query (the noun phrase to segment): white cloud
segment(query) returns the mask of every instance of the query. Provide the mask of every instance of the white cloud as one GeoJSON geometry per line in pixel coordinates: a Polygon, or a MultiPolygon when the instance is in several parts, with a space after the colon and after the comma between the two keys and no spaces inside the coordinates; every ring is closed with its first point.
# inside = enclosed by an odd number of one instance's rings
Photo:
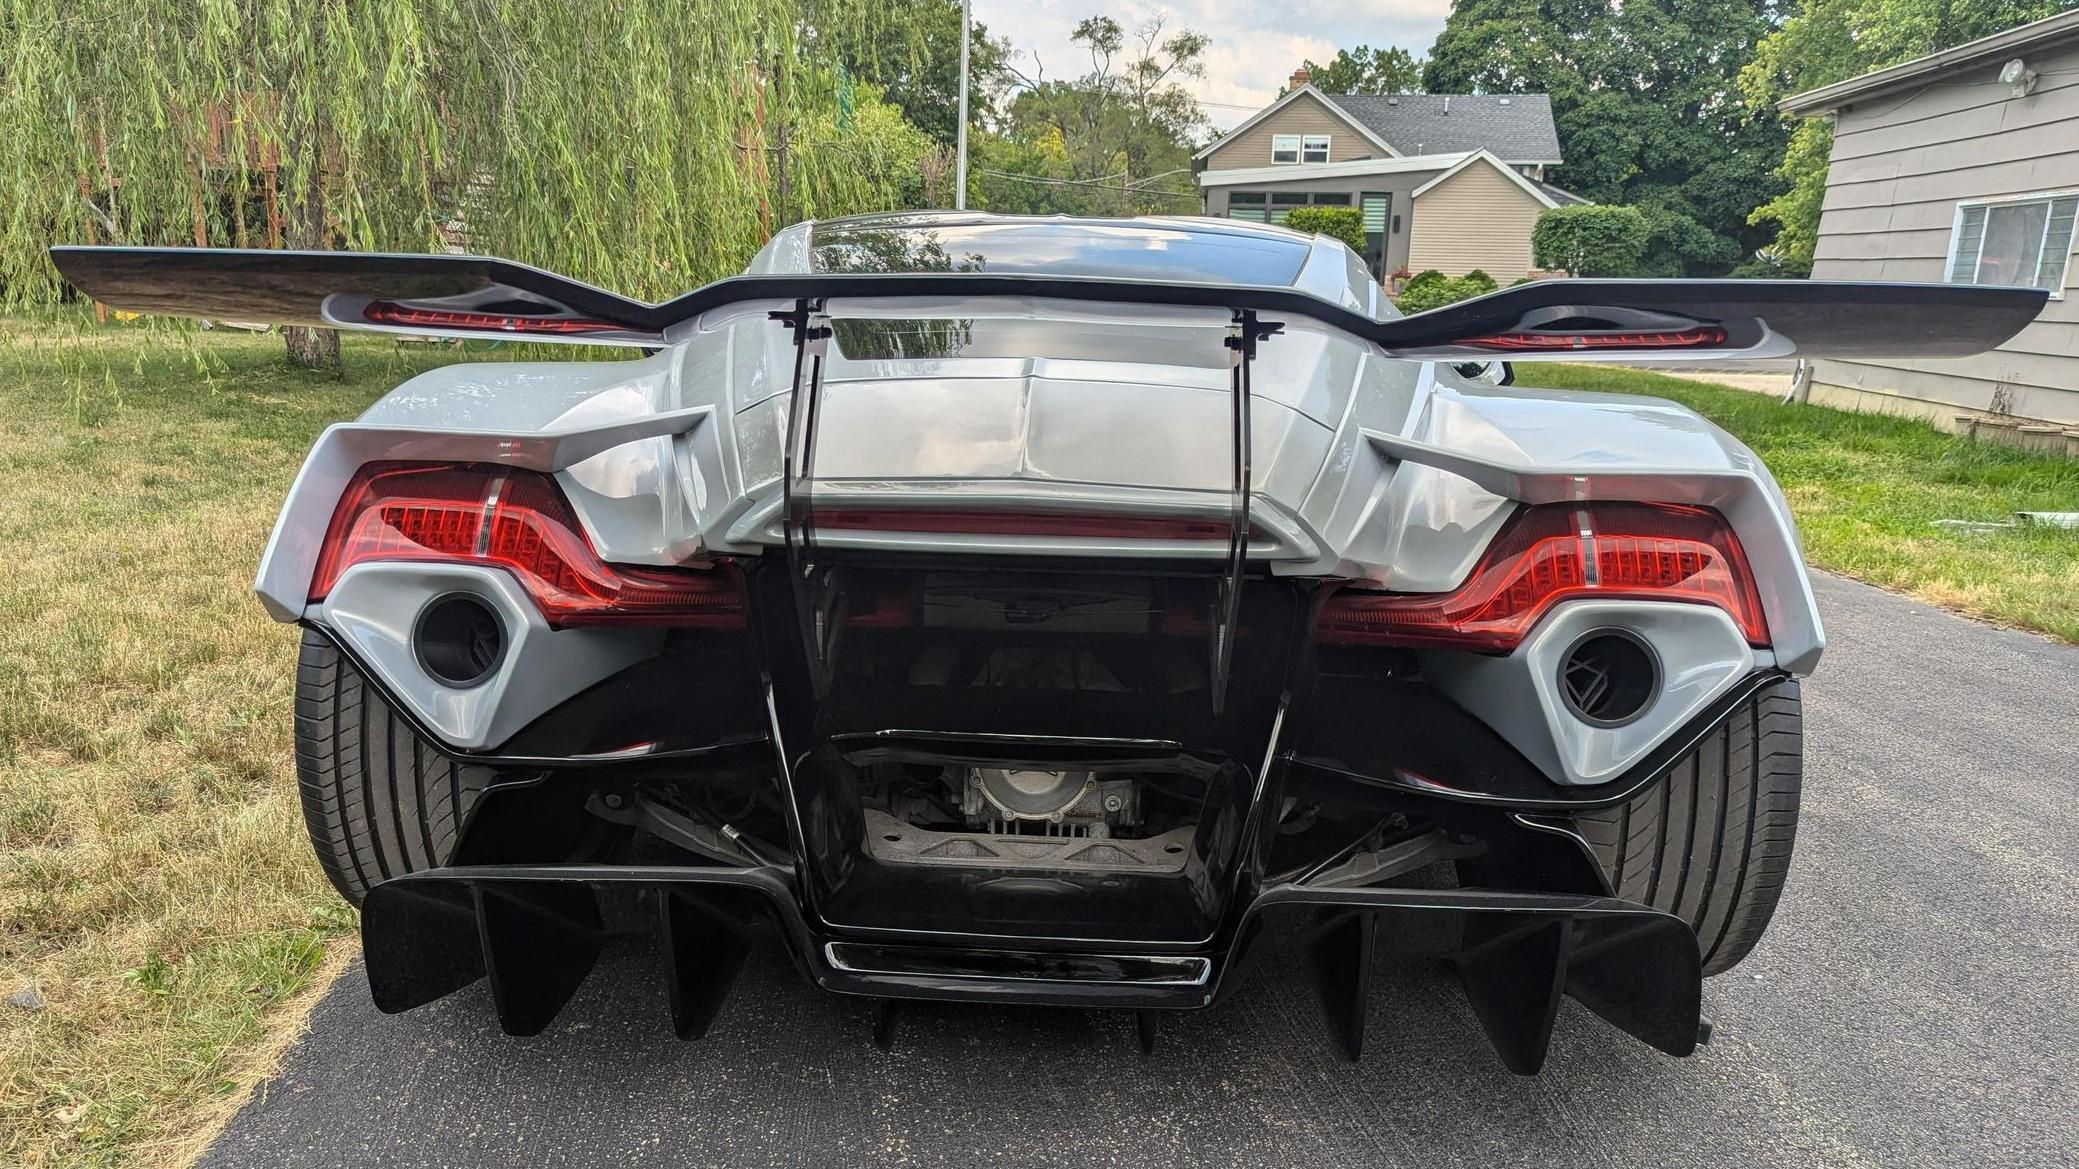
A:
{"type": "Polygon", "coordinates": [[[1231,127],[1274,98],[1294,68],[1307,59],[1324,60],[1339,47],[1367,44],[1377,47],[1398,45],[1418,54],[1426,52],[1449,12],[1451,0],[1173,0],[1167,3],[1131,0],[973,0],[973,16],[995,36],[1009,38],[1021,53],[1018,67],[1030,73],[1036,58],[1050,78],[1073,77],[1088,69],[1087,53],[1068,39],[1076,23],[1089,16],[1104,12],[1131,29],[1154,16],[1164,16],[1170,29],[1188,28],[1210,36],[1206,77],[1187,82],[1217,127],[1231,127]]]}

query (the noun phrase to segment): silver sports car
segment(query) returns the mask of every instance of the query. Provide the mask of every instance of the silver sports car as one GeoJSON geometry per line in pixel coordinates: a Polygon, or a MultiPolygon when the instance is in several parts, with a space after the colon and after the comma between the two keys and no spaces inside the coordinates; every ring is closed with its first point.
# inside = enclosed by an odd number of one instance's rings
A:
{"type": "Polygon", "coordinates": [[[1820,282],[1549,280],[1404,318],[1342,243],[1272,227],[1190,218],[1091,220],[915,213],[800,224],[778,233],[742,275],[651,305],[505,261],[475,257],[60,247],[55,262],[84,293],[127,310],[379,331],[633,347],[626,360],[460,363],[419,375],[320,439],[291,490],[256,580],[262,604],[303,631],[295,713],[299,772],[312,842],[339,892],[358,904],[375,1002],[401,1012],[485,978],[507,1031],[542,1031],[617,933],[653,934],[679,1035],[702,1034],[758,938],[776,939],[822,988],[878,999],[876,1039],[886,1045],[905,998],[1129,1009],[1151,1044],[1159,1011],[1217,1004],[1267,945],[1310,945],[1331,1037],[1353,1058],[1361,1048],[1375,953],[1402,949],[1450,963],[1505,1065],[1535,1072],[1564,994],[1660,1051],[1687,1055],[1704,1037],[1699,980],[1739,963],[1769,925],[1790,861],[1800,790],[1800,684],[1825,644],[1783,494],[1747,447],[1689,411],[1661,400],[1515,387],[1509,361],[1976,354],[2016,333],[2045,300],[2040,289],[1820,282]]]}

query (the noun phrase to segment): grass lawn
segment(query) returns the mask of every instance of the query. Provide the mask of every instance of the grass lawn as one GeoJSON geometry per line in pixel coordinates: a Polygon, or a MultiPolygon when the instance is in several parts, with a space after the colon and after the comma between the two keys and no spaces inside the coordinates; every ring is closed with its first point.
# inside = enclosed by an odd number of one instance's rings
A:
{"type": "Polygon", "coordinates": [[[326,422],[349,417],[433,355],[367,339],[350,344],[346,380],[297,373],[282,363],[278,338],[205,332],[188,345],[137,326],[87,330],[63,317],[55,321],[0,320],[0,802],[0,997],[33,987],[46,1003],[40,1011],[0,1002],[0,1165],[174,1165],[264,1065],[300,990],[351,949],[352,914],[325,883],[304,842],[291,761],[294,631],[263,616],[249,582],[280,500],[307,447],[326,422]]]}
{"type": "MultiPolygon", "coordinates": [[[[0,679],[0,997],[32,987],[45,1001],[37,1011],[0,1002],[0,1165],[180,1164],[295,1034],[309,990],[351,951],[352,916],[325,884],[304,842],[291,763],[293,632],[266,619],[248,591],[251,574],[285,488],[315,434],[445,353],[350,338],[345,380],[290,371],[274,338],[214,333],[181,342],[137,328],[87,328],[62,320],[0,320],[0,679]]],[[[1578,367],[1524,367],[1538,384],[1648,392],[1688,402],[1752,443],[1785,481],[1816,563],[1995,619],[2079,639],[2079,532],[1958,535],[1930,527],[1933,518],[1999,519],[2016,509],[2079,509],[2079,466],[1962,442],[1915,423],[1806,408],[1647,373],[1578,367]]]]}
{"type": "Polygon", "coordinates": [[[2007,521],[2018,511],[2079,511],[2079,461],[2035,455],[1949,435],[1921,422],[1891,416],[1849,413],[1816,406],[1784,405],[1771,396],[1704,384],[1643,370],[1553,363],[1523,363],[1516,368],[1524,385],[1648,394],[1685,403],[1749,444],[1777,476],[1793,506],[1810,563],[1979,617],[2079,642],[2079,531],[2042,526],[1975,534],[1933,526],[1940,519],[2007,521]]]}

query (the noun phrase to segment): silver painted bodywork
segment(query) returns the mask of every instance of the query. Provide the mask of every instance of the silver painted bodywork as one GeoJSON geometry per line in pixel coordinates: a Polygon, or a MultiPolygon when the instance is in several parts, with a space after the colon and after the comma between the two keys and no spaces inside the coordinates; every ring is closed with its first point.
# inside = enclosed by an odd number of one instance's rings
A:
{"type": "MultiPolygon", "coordinates": [[[[1519,504],[1577,499],[1641,499],[1710,505],[1730,520],[1755,571],[1774,644],[1755,652],[1718,610],[1696,605],[1574,601],[1557,608],[1513,655],[1425,654],[1425,671],[1557,781],[1587,785],[1614,777],[1760,665],[1809,672],[1825,644],[1784,495],[1749,449],[1686,408],[1646,398],[1481,386],[1443,364],[1395,359],[1362,339],[1298,318],[1264,344],[1253,371],[1251,559],[1276,575],[1342,578],[1397,592],[1442,592],[1457,587],[1519,504]],[[1594,728],[1570,716],[1554,694],[1555,654],[1595,623],[1617,623],[1652,642],[1673,684],[1640,719],[1623,728],[1594,728]]],[[[531,718],[645,652],[638,633],[547,629],[510,582],[493,570],[374,564],[353,569],[323,604],[305,604],[319,544],[345,484],[361,464],[377,459],[458,459],[554,471],[604,560],[666,566],[706,554],[764,555],[781,546],[782,460],[795,352],[789,333],[767,317],[791,302],[738,302],[673,327],[661,352],[627,361],[457,364],[421,374],[321,438],[292,489],[255,584],[273,616],[328,626],[430,730],[458,749],[492,748],[531,718]],[[461,696],[421,672],[400,639],[420,605],[458,586],[491,600],[527,633],[491,681],[461,696]]],[[[1225,310],[998,297],[831,300],[825,310],[837,322],[971,321],[969,350],[928,357],[852,356],[841,333],[830,349],[820,402],[814,495],[819,504],[1014,507],[1225,518],[1230,464],[1229,314],[1225,310]]],[[[824,530],[821,545],[1012,553],[1221,558],[1226,544],[824,530]]],[[[1293,285],[1377,317],[1394,312],[1340,242],[1219,221],[1225,232],[1272,233],[1305,249],[1293,285]]],[[[750,266],[753,273],[808,272],[813,223],[779,232],[750,266]]],[[[1138,221],[1156,233],[1182,221],[1138,221]]]]}

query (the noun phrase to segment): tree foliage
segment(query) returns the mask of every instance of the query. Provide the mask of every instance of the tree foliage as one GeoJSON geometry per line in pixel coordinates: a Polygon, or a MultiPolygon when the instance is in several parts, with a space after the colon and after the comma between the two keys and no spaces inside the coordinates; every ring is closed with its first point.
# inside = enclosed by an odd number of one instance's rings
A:
{"type": "Polygon", "coordinates": [[[1598,204],[1551,207],[1540,214],[1531,233],[1534,261],[1539,268],[1561,270],[1573,276],[1628,276],[1636,274],[1648,246],[1651,232],[1647,216],[1634,207],[1598,204]]]}
{"type": "Polygon", "coordinates": [[[1430,92],[1550,93],[1565,160],[1551,180],[1599,203],[1628,204],[1648,216],[1653,231],[1640,270],[1650,275],[1711,275],[1721,273],[1771,240],[1771,229],[1747,221],[1757,193],[1771,197],[1782,188],[1771,172],[1781,158],[1787,130],[1773,114],[1758,113],[1740,100],[1735,79],[1759,40],[1772,29],[1773,0],[1457,0],[1424,70],[1430,92]]]}
{"type": "MultiPolygon", "coordinates": [[[[1788,94],[1828,85],[2077,7],[2077,0],[1805,0],[1762,41],[1739,77],[1741,91],[1757,117],[1773,116],[1775,104],[1788,94]]],[[[1774,173],[1780,191],[1751,212],[1751,222],[1778,226],[1776,253],[1783,268],[1810,272],[1834,131],[1830,120],[1809,117],[1797,123],[1785,154],[1774,173]]]]}
{"type": "Polygon", "coordinates": [[[525,260],[639,296],[659,298],[736,270],[774,229],[794,219],[897,206],[911,197],[928,140],[843,67],[849,48],[880,33],[879,6],[869,0],[633,0],[612,4],[549,4],[517,0],[0,0],[0,282],[10,303],[50,301],[61,289],[42,252],[53,241],[441,250],[452,243],[525,260]]]}
{"type": "Polygon", "coordinates": [[[1352,94],[1383,94],[1416,93],[1422,91],[1425,60],[1400,47],[1373,48],[1367,45],[1360,45],[1352,49],[1339,49],[1335,57],[1325,66],[1308,60],[1304,65],[1314,86],[1325,93],[1352,94]]]}
{"type": "Polygon", "coordinates": [[[1171,31],[1159,17],[1130,31],[1108,16],[1095,16],[1078,23],[1071,38],[1089,54],[1089,69],[1071,79],[1048,79],[1038,66],[1030,74],[1014,71],[1016,86],[998,119],[999,132],[976,144],[976,203],[995,210],[1034,213],[1140,214],[1196,212],[1199,197],[1191,174],[1191,155],[1210,124],[1183,81],[1203,76],[1208,37],[1190,30],[1171,31]]]}
{"type": "MultiPolygon", "coordinates": [[[[930,136],[938,144],[951,149],[957,137],[961,8],[957,0],[891,0],[870,35],[850,39],[844,46],[844,64],[857,76],[881,87],[886,101],[901,110],[904,118],[930,136]]],[[[1014,79],[1008,66],[1014,51],[1008,39],[992,38],[979,20],[970,28],[970,126],[987,119],[1014,79]]]]}
{"type": "Polygon", "coordinates": [[[1356,255],[1363,256],[1367,247],[1362,209],[1350,206],[1318,205],[1295,207],[1289,213],[1285,226],[1295,231],[1324,235],[1344,242],[1356,255]]]}

